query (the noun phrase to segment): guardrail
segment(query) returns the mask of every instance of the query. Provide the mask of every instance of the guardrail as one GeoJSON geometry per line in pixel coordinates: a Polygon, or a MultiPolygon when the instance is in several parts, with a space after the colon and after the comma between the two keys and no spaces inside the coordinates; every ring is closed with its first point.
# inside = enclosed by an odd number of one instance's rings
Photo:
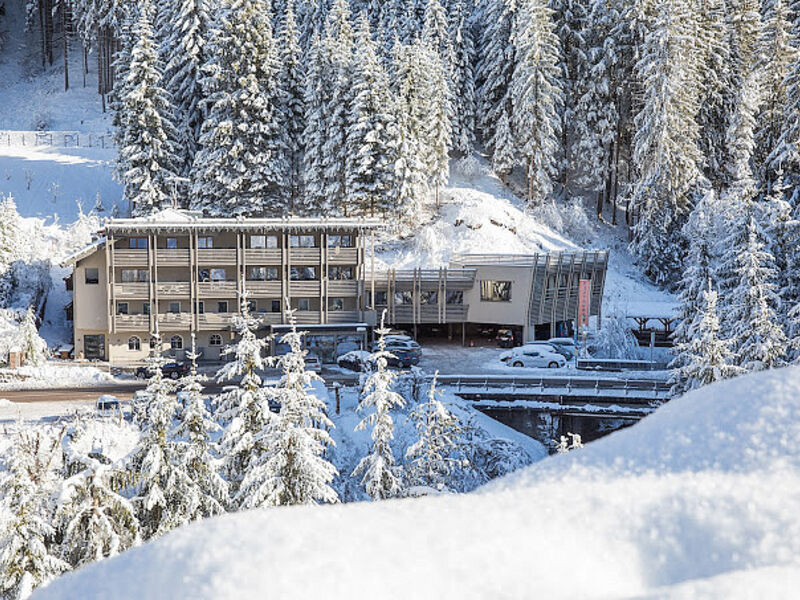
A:
{"type": "Polygon", "coordinates": [[[74,131],[33,131],[11,130],[0,130],[0,144],[7,146],[44,147],[105,148],[113,148],[114,146],[112,134],[85,133],[74,131]]]}
{"type": "Polygon", "coordinates": [[[665,370],[668,368],[668,364],[664,362],[641,360],[596,359],[595,359],[577,359],[577,369],[583,370],[606,371],[623,371],[627,370],[636,371],[650,371],[665,370]]]}

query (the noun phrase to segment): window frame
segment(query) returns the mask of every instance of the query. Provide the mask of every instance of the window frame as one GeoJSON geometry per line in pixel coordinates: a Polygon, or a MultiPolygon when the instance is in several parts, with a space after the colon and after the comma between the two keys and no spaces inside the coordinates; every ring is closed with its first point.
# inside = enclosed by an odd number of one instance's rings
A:
{"type": "Polygon", "coordinates": [[[180,314],[181,312],[181,302],[179,301],[169,301],[168,304],[168,309],[167,314],[180,314]],[[177,310],[174,310],[174,307],[177,307],[177,310]]]}
{"type": "Polygon", "coordinates": [[[318,248],[317,236],[313,234],[289,234],[289,248],[318,248]],[[311,246],[307,244],[310,238],[311,242],[311,246]]]}
{"type": "Polygon", "coordinates": [[[311,312],[311,307],[310,298],[297,298],[297,310],[303,312],[311,312]],[[301,303],[305,303],[305,308],[301,307],[301,303]]]}
{"type": "Polygon", "coordinates": [[[166,249],[178,249],[179,245],[178,244],[178,238],[174,237],[170,237],[166,238],[166,249]]]}
{"type": "Polygon", "coordinates": [[[481,302],[512,302],[512,286],[513,282],[508,280],[481,280],[480,285],[480,298],[481,302]],[[497,294],[499,288],[495,287],[499,284],[507,284],[507,292],[502,294],[497,294]]]}
{"type": "Polygon", "coordinates": [[[123,315],[127,316],[130,315],[130,303],[126,301],[117,302],[116,315],[123,315]],[[122,309],[124,306],[124,312],[122,309]]]}
{"type": "Polygon", "coordinates": [[[197,245],[198,249],[214,249],[214,237],[206,235],[207,236],[198,236],[197,241],[197,245]]]}
{"type": "Polygon", "coordinates": [[[146,237],[142,237],[132,237],[128,238],[129,242],[129,249],[134,250],[147,250],[149,247],[149,239],[146,237]]]}
{"type": "Polygon", "coordinates": [[[100,269],[95,267],[85,267],[84,270],[84,275],[85,275],[84,279],[85,285],[99,285],[99,279],[100,269]],[[90,276],[90,272],[94,272],[95,275],[92,282],[90,276]]]}
{"type": "Polygon", "coordinates": [[[183,350],[183,337],[178,334],[174,334],[170,339],[170,350],[183,350]]]}
{"type": "Polygon", "coordinates": [[[228,314],[229,312],[229,302],[226,300],[222,300],[217,302],[217,313],[220,314],[228,314]],[[225,307],[224,311],[219,309],[224,306],[225,307]]]}
{"type": "Polygon", "coordinates": [[[133,336],[129,337],[128,342],[128,351],[141,351],[141,339],[137,336],[133,336]]]}
{"type": "Polygon", "coordinates": [[[223,344],[222,336],[220,334],[212,333],[209,337],[209,346],[214,347],[221,347],[223,344]]]}

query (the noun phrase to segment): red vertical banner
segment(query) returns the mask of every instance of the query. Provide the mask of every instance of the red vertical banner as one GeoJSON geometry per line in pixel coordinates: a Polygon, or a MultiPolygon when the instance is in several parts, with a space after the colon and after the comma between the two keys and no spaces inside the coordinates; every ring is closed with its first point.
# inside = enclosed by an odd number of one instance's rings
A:
{"type": "Polygon", "coordinates": [[[591,290],[592,280],[582,279],[579,282],[579,298],[577,327],[579,329],[588,327],[590,314],[591,302],[591,290]]]}

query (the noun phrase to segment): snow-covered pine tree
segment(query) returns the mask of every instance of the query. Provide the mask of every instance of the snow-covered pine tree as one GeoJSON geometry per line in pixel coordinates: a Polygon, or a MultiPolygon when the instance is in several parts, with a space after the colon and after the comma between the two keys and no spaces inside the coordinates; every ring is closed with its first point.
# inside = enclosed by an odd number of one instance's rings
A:
{"type": "Polygon", "coordinates": [[[297,331],[294,316],[291,310],[287,316],[292,329],[280,339],[281,343],[289,346],[289,352],[278,358],[277,365],[282,371],[282,376],[275,388],[267,388],[266,392],[269,398],[280,405],[280,413],[270,428],[262,434],[265,452],[251,461],[239,490],[242,508],[253,508],[261,506],[297,505],[338,502],[338,496],[330,485],[337,473],[337,469],[323,456],[326,448],[335,444],[327,431],[334,426],[327,415],[324,401],[317,396],[312,386],[316,382],[323,382],[319,376],[306,369],[302,344],[303,333],[297,331]]]}
{"type": "Polygon", "coordinates": [[[33,307],[31,305],[26,311],[21,323],[20,328],[18,333],[19,345],[23,353],[25,364],[29,364],[33,366],[39,366],[43,364],[47,358],[48,354],[48,350],[46,342],[40,337],[37,325],[37,317],[33,307]]]}
{"type": "Polygon", "coordinates": [[[58,557],[52,518],[51,498],[57,483],[55,464],[58,454],[60,439],[40,429],[23,429],[21,425],[10,448],[6,471],[0,485],[4,513],[0,541],[0,595],[11,600],[21,600],[29,597],[35,588],[47,583],[69,569],[69,565],[58,557]]]}
{"type": "Polygon", "coordinates": [[[202,77],[202,67],[206,61],[206,46],[210,33],[212,15],[208,0],[171,0],[165,8],[165,29],[162,33],[162,52],[165,64],[164,77],[165,87],[172,97],[175,113],[175,120],[180,141],[181,165],[180,175],[188,177],[196,151],[204,116],[204,110],[201,102],[203,98],[202,77]]]}
{"type": "Polygon", "coordinates": [[[421,40],[415,43],[424,78],[423,83],[424,87],[420,90],[418,98],[423,104],[421,109],[426,118],[423,122],[421,142],[422,153],[421,158],[431,186],[433,188],[435,205],[439,207],[440,188],[446,184],[449,174],[449,149],[451,145],[451,129],[452,107],[447,68],[442,60],[427,42],[421,40]]]}
{"type": "Polygon", "coordinates": [[[219,461],[215,455],[216,445],[211,438],[222,430],[209,412],[202,394],[203,389],[202,382],[204,378],[197,372],[197,360],[199,356],[196,350],[195,334],[192,334],[192,348],[187,357],[191,362],[191,370],[180,382],[180,387],[184,393],[183,405],[179,410],[178,422],[169,432],[169,439],[178,468],[188,476],[177,481],[182,487],[177,490],[182,500],[182,516],[190,521],[223,514],[229,498],[228,484],[219,474],[219,461]]]}
{"type": "Polygon", "coordinates": [[[385,213],[394,208],[395,175],[391,149],[396,145],[397,126],[392,111],[393,105],[391,101],[388,78],[378,54],[377,43],[372,40],[367,17],[362,12],[356,35],[356,48],[353,65],[352,103],[350,107],[345,151],[349,157],[346,184],[347,205],[354,211],[372,216],[377,212],[385,213]]]}
{"type": "Polygon", "coordinates": [[[453,59],[451,72],[452,132],[452,149],[458,154],[464,156],[471,154],[475,142],[476,122],[476,98],[474,66],[476,62],[476,54],[474,34],[470,19],[470,12],[464,0],[452,0],[450,4],[449,19],[449,34],[453,48],[453,59]]]}
{"type": "Polygon", "coordinates": [[[269,5],[265,0],[224,0],[219,21],[207,46],[207,62],[203,69],[206,76],[202,79],[207,110],[193,167],[193,190],[192,207],[209,215],[282,215],[285,211],[287,162],[286,157],[286,132],[281,129],[280,104],[282,93],[280,86],[278,49],[273,37],[269,5]]]}
{"type": "Polygon", "coordinates": [[[268,340],[256,338],[258,323],[250,314],[247,299],[243,295],[240,311],[232,320],[232,327],[238,337],[237,342],[224,350],[226,355],[233,355],[234,360],[225,364],[216,374],[217,381],[238,381],[236,388],[220,397],[216,416],[223,421],[224,430],[220,443],[220,450],[224,460],[224,470],[231,489],[233,506],[241,506],[247,498],[240,494],[240,485],[249,471],[251,465],[266,453],[266,437],[275,418],[270,411],[268,397],[259,374],[267,364],[262,355],[268,344],[268,340]]]}
{"type": "Polygon", "coordinates": [[[375,332],[379,335],[378,350],[370,355],[370,361],[375,365],[375,369],[366,380],[362,396],[357,411],[373,410],[356,426],[356,431],[364,430],[371,426],[372,445],[369,454],[362,458],[352,473],[352,477],[361,477],[361,482],[369,496],[374,500],[386,499],[398,496],[402,489],[402,478],[391,448],[391,442],[393,438],[394,425],[390,409],[405,405],[403,397],[392,389],[396,375],[387,368],[387,358],[392,354],[386,351],[385,337],[390,331],[384,327],[382,316],[381,327],[375,332]]]}
{"type": "Polygon", "coordinates": [[[562,101],[559,65],[560,55],[559,40],[553,31],[552,12],[543,0],[524,0],[519,6],[513,28],[512,39],[514,45],[516,60],[511,82],[512,114],[512,128],[517,152],[524,157],[527,168],[527,199],[529,206],[540,206],[551,193],[560,133],[559,111],[562,101]]]}
{"type": "Polygon", "coordinates": [[[140,7],[136,23],[131,31],[134,42],[124,86],[118,101],[118,110],[127,116],[121,119],[119,138],[118,176],[124,187],[124,197],[131,205],[133,214],[147,214],[166,205],[176,193],[178,183],[176,177],[180,167],[180,158],[171,99],[164,89],[162,82],[162,71],[151,24],[153,11],[149,0],[145,0],[140,7]]]}
{"type": "Polygon", "coordinates": [[[504,110],[497,125],[497,129],[494,137],[495,143],[495,151],[492,158],[492,167],[495,173],[502,179],[508,176],[513,170],[515,163],[515,142],[512,133],[508,116],[504,110]]]}
{"type": "Polygon", "coordinates": [[[113,466],[107,463],[102,456],[88,456],[74,457],[73,468],[79,464],[82,469],[63,482],[55,517],[62,524],[61,545],[61,554],[68,563],[75,567],[116,555],[140,543],[139,528],[134,508],[130,501],[114,491],[111,484],[113,477],[113,466]]]}
{"type": "Polygon", "coordinates": [[[417,441],[407,448],[405,469],[406,480],[410,486],[425,486],[441,491],[452,489],[452,477],[457,468],[461,466],[462,461],[458,454],[461,443],[462,428],[459,419],[438,399],[436,386],[438,375],[438,370],[434,375],[428,395],[427,401],[416,406],[410,415],[418,435],[417,441]]]}
{"type": "Polygon", "coordinates": [[[444,67],[447,89],[453,93],[452,82],[452,72],[455,59],[453,42],[450,36],[447,13],[439,0],[428,0],[425,5],[423,21],[422,38],[428,46],[432,50],[438,55],[444,67]]]}
{"type": "Polygon", "coordinates": [[[680,359],[681,366],[673,371],[671,380],[673,384],[672,393],[678,395],[717,381],[734,377],[743,370],[734,365],[735,359],[730,349],[731,341],[720,338],[720,325],[717,313],[717,293],[712,289],[710,277],[706,282],[707,289],[701,292],[699,312],[692,321],[690,329],[687,333],[687,341],[677,344],[676,351],[680,359]]]}
{"type": "Polygon", "coordinates": [[[305,125],[303,136],[304,144],[303,169],[303,182],[304,192],[301,211],[307,214],[325,214],[330,208],[327,203],[324,172],[324,147],[327,135],[325,107],[330,74],[327,65],[327,51],[318,34],[314,33],[310,41],[306,61],[306,73],[304,89],[305,125]]]}
{"type": "Polygon", "coordinates": [[[639,174],[633,190],[632,205],[635,220],[631,248],[645,273],[658,284],[672,284],[680,273],[683,247],[680,231],[700,182],[700,167],[702,159],[697,145],[698,127],[695,119],[699,104],[699,53],[695,51],[697,23],[697,16],[689,0],[672,0],[659,6],[646,34],[643,53],[636,67],[643,86],[644,96],[641,109],[635,118],[636,126],[634,158],[639,174]]]}
{"type": "Polygon", "coordinates": [[[286,132],[288,212],[293,214],[301,207],[303,166],[303,135],[305,127],[304,85],[305,69],[302,50],[300,46],[300,35],[295,18],[294,0],[288,0],[279,31],[280,54],[282,102],[282,122],[281,129],[286,132]]]}

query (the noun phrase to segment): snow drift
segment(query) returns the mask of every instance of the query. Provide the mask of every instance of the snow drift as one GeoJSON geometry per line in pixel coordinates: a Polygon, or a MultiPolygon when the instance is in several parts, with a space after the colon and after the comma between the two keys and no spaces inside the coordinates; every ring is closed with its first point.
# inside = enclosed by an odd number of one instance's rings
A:
{"type": "Polygon", "coordinates": [[[40,591],[35,598],[260,598],[266,594],[283,598],[379,598],[666,597],[788,597],[800,584],[800,452],[800,368],[789,368],[718,384],[677,399],[641,423],[567,455],[552,457],[468,495],[335,506],[273,509],[226,516],[181,529],[143,547],[66,576],[40,591]]]}

